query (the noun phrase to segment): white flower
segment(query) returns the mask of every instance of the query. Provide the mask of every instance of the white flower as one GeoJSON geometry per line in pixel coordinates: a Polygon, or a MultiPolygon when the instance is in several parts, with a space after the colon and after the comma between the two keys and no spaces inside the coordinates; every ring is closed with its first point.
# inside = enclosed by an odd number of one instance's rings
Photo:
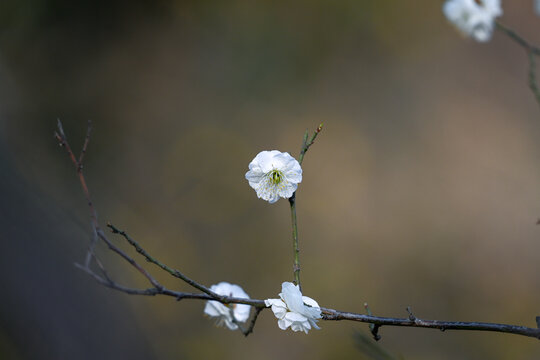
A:
{"type": "Polygon", "coordinates": [[[278,320],[278,325],[280,329],[285,330],[290,326],[293,331],[303,331],[307,334],[311,328],[320,329],[316,324],[317,320],[321,318],[321,311],[317,302],[309,297],[303,296],[298,286],[290,282],[284,282],[282,285],[282,291],[279,295],[281,299],[269,299],[265,300],[265,305],[272,308],[274,314],[278,320]]]}
{"type": "Polygon", "coordinates": [[[495,18],[502,15],[501,0],[447,0],[443,6],[443,12],[446,17],[450,21],[464,34],[471,37],[480,42],[486,42],[490,40],[494,26],[495,18]]]}
{"type": "Polygon", "coordinates": [[[271,203],[275,203],[280,197],[285,198],[290,198],[296,190],[298,185],[302,180],[302,170],[299,162],[286,152],[282,153],[276,150],[271,151],[262,151],[253,159],[249,165],[249,171],[245,174],[245,178],[249,181],[249,185],[256,190],[258,197],[271,203]]]}
{"type": "MultiPolygon", "coordinates": [[[[233,315],[236,322],[244,322],[249,318],[250,310],[250,305],[242,304],[223,304],[217,301],[212,300],[207,302],[204,311],[205,314],[211,317],[216,317],[216,326],[226,326],[232,330],[236,330],[238,327],[233,320],[233,315]]],[[[211,286],[210,290],[220,295],[232,296],[233,297],[250,299],[249,297],[240,286],[223,282],[211,286]]]]}

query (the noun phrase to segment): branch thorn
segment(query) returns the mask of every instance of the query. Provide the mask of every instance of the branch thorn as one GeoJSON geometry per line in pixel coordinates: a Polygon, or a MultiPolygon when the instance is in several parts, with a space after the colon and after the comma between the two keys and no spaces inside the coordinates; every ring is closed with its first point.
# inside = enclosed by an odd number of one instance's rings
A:
{"type": "Polygon", "coordinates": [[[406,306],[408,307],[406,309],[409,315],[409,317],[408,317],[410,321],[415,321],[416,319],[416,318],[413,314],[410,306],[406,306]]]}

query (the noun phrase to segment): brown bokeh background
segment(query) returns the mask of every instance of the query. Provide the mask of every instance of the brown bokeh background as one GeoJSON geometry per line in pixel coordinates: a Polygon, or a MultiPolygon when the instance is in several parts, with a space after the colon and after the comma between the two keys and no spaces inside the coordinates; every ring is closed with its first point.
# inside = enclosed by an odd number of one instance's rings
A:
{"type": "MultiPolygon", "coordinates": [[[[540,209],[540,110],[527,86],[527,61],[524,51],[499,32],[489,44],[478,44],[459,35],[443,18],[440,2],[330,1],[123,1],[5,0],[0,3],[0,247],[0,357],[8,359],[186,359],[367,358],[355,345],[354,331],[368,332],[366,324],[321,322],[322,330],[303,334],[280,331],[271,312],[263,312],[251,337],[216,327],[202,315],[203,302],[129,296],[103,288],[72,265],[83,260],[90,237],[89,215],[71,163],[52,137],[57,117],[61,119],[74,149],[81,147],[88,118],[95,124],[84,170],[103,225],[108,219],[131,234],[152,254],[208,286],[224,280],[242,285],[253,298],[277,297],[281,282],[293,279],[289,205],[285,200],[271,205],[258,199],[243,177],[249,162],[261,150],[279,149],[297,155],[304,131],[324,122],[325,129],[304,159],[304,179],[297,194],[303,289],[323,306],[362,313],[366,300],[376,315],[406,317],[405,306],[411,306],[418,317],[451,320],[501,322],[533,326],[540,311],[540,229],[535,225],[540,209]]],[[[539,359],[540,344],[533,339],[493,333],[457,332],[383,327],[380,347],[406,359],[539,359]]],[[[531,1],[503,2],[503,22],[540,45],[540,18],[533,16],[531,1]]],[[[99,251],[116,281],[141,288],[147,283],[131,269],[100,246],[99,251]]],[[[190,289],[149,266],[160,280],[173,289],[190,289]]]]}

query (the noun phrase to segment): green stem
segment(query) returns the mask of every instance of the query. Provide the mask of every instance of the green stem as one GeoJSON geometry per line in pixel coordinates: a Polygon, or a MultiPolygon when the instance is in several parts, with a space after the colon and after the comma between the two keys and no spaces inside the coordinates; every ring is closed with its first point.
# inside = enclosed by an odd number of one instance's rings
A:
{"type": "Polygon", "coordinates": [[[299,257],[298,234],[297,223],[296,208],[296,204],[295,197],[296,193],[294,193],[290,199],[289,197],[289,201],[291,209],[292,232],[293,244],[293,255],[294,261],[293,265],[294,279],[295,283],[299,286],[301,291],[300,278],[300,266],[299,257]]]}
{"type": "MultiPolygon", "coordinates": [[[[299,255],[298,234],[297,219],[296,210],[296,191],[289,199],[290,206],[291,210],[292,234],[293,242],[293,257],[294,259],[293,264],[294,282],[299,286],[301,291],[300,276],[300,266],[299,255]]],[[[301,166],[305,154],[309,148],[314,142],[317,136],[322,129],[323,124],[321,123],[317,128],[309,140],[308,139],[309,134],[307,130],[303,139],[302,146],[299,157],[298,161],[301,166]]]]}

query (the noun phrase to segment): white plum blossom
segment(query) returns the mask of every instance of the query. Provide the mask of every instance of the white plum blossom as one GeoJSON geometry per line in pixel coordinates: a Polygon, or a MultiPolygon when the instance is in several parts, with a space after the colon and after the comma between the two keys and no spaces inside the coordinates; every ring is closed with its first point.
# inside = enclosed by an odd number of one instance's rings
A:
{"type": "MultiPolygon", "coordinates": [[[[251,305],[242,304],[223,304],[217,301],[212,300],[207,302],[204,311],[204,313],[209,316],[216,318],[216,326],[226,326],[231,330],[235,330],[239,328],[235,322],[245,322],[249,317],[251,305]]],[[[232,296],[233,297],[250,299],[249,297],[240,286],[224,282],[219,283],[211,286],[210,290],[220,295],[232,296]]]]}
{"type": "Polygon", "coordinates": [[[249,165],[249,170],[244,176],[248,180],[249,184],[256,192],[258,197],[271,203],[275,203],[280,197],[285,198],[290,198],[296,190],[298,185],[302,180],[302,169],[298,161],[286,152],[285,153],[275,150],[270,151],[262,151],[253,159],[249,165]]]}
{"type": "Polygon", "coordinates": [[[471,37],[479,42],[486,42],[490,40],[494,27],[495,18],[501,16],[503,12],[501,6],[501,0],[447,0],[443,6],[443,12],[446,17],[450,21],[464,34],[471,37]]]}
{"type": "Polygon", "coordinates": [[[271,308],[278,321],[278,325],[280,329],[285,330],[290,326],[293,331],[303,331],[307,334],[311,328],[320,329],[316,324],[317,320],[321,318],[321,311],[317,302],[311,298],[303,296],[298,286],[290,282],[283,282],[282,287],[282,291],[279,295],[281,299],[265,299],[265,305],[271,308]]]}

